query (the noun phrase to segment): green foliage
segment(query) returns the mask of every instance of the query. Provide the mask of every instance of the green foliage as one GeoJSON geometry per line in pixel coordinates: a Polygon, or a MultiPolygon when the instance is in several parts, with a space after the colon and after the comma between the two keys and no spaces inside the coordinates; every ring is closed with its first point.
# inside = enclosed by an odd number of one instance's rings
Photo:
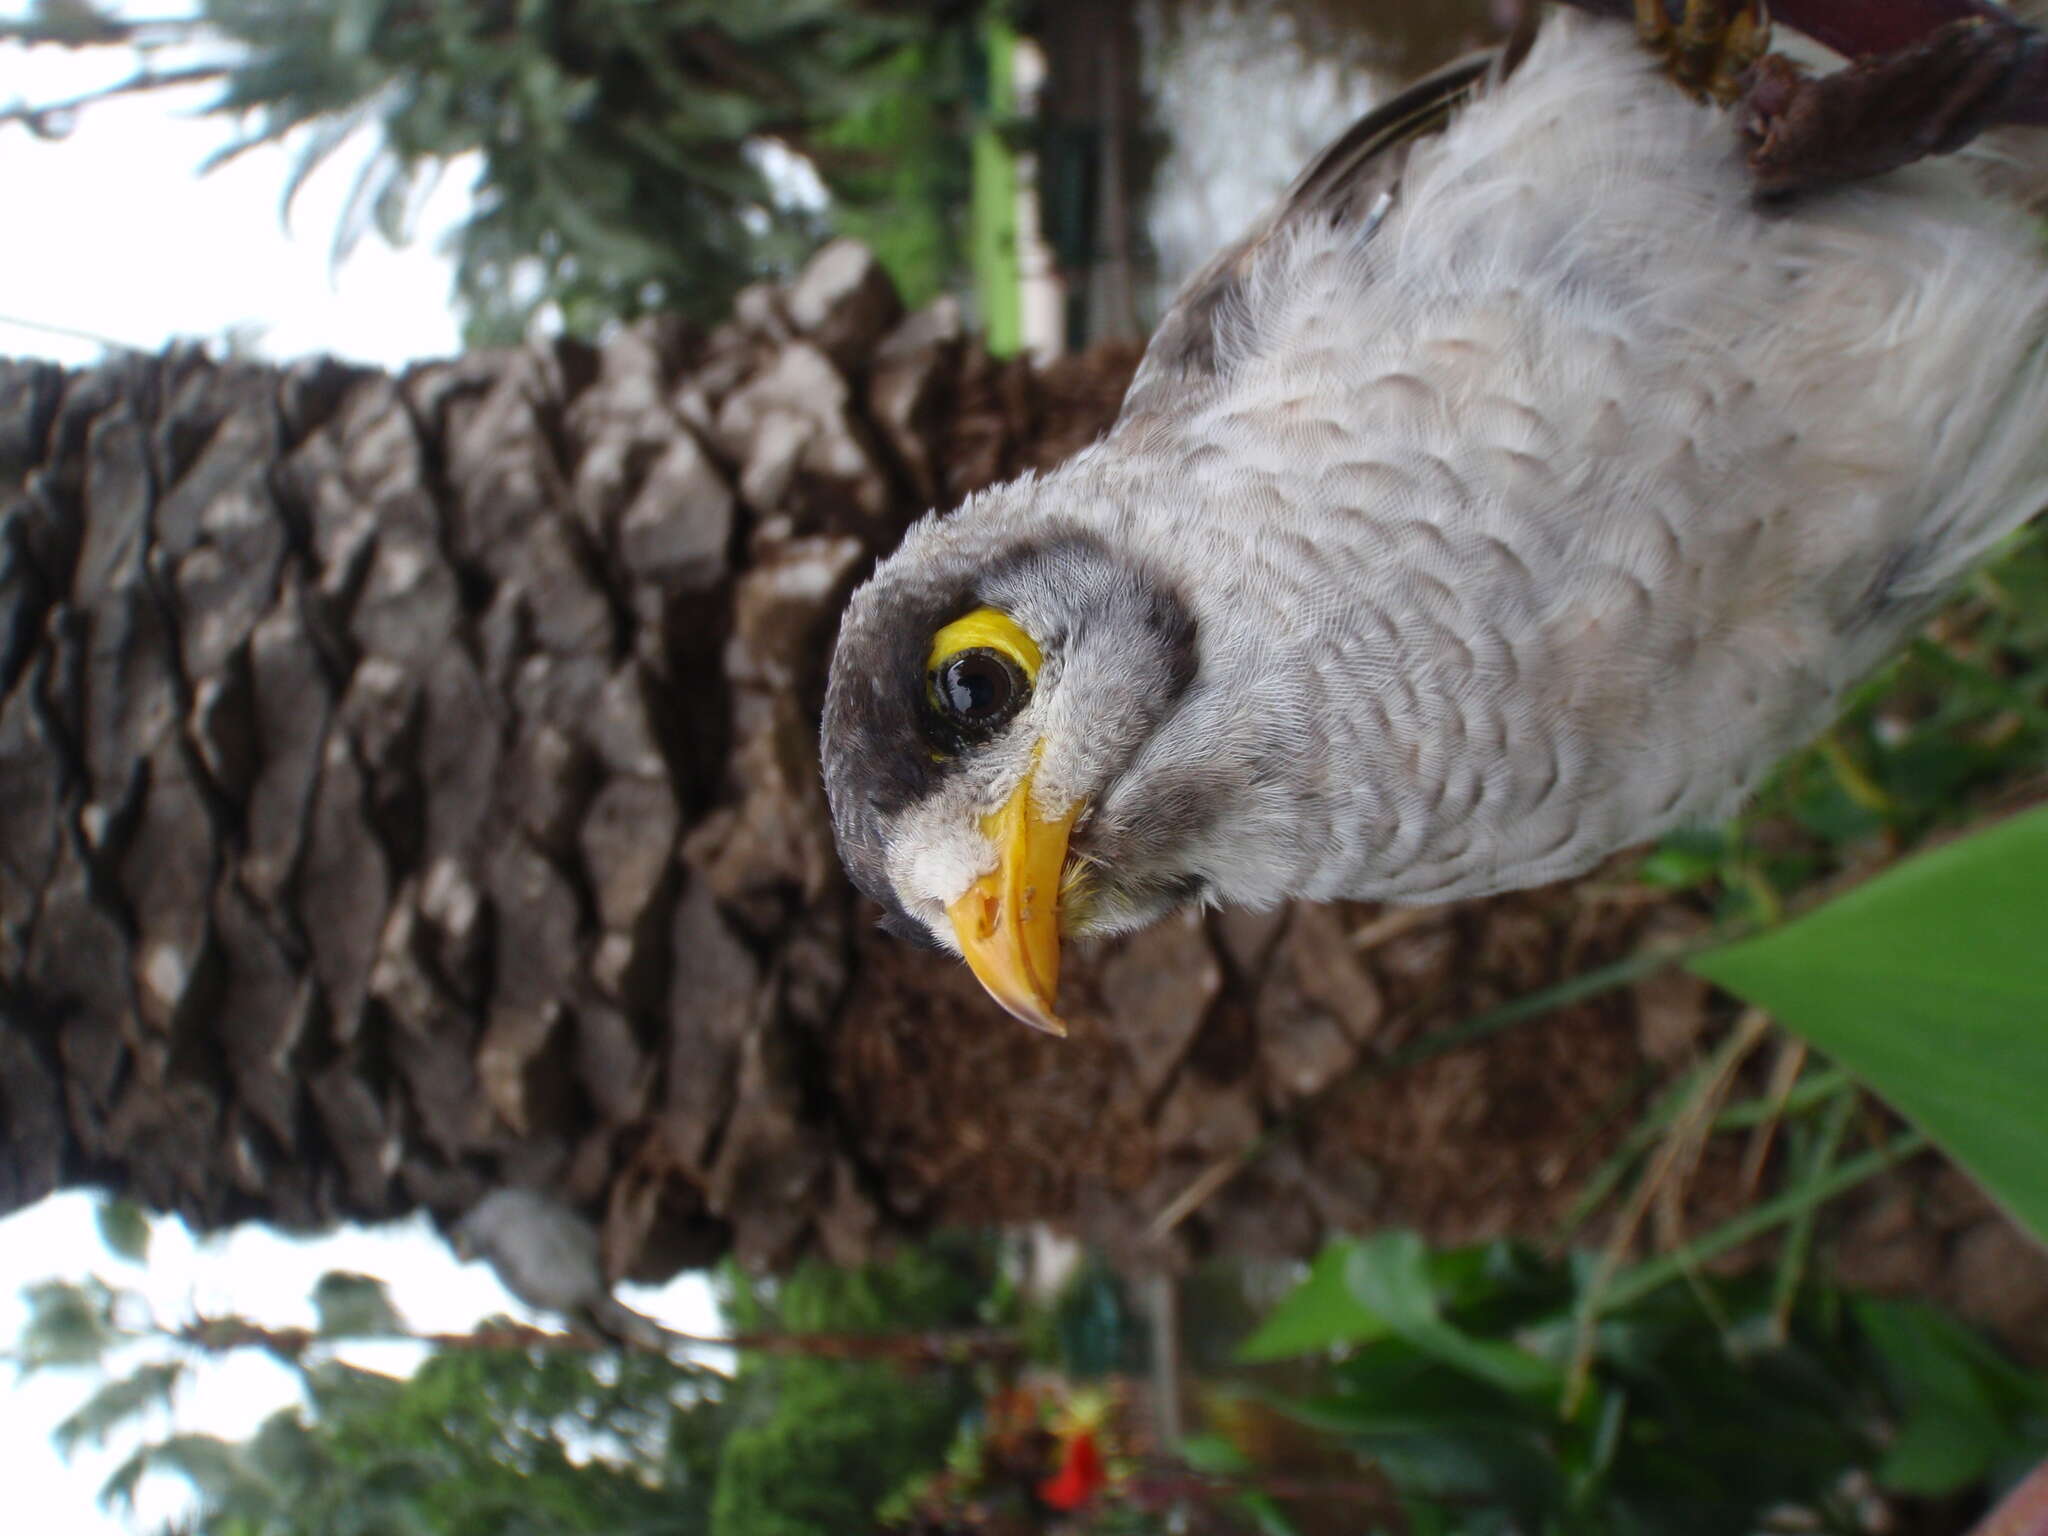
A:
{"type": "MultiPolygon", "coordinates": [[[[431,0],[425,5],[335,0],[323,26],[310,26],[302,0],[209,0],[208,18],[250,50],[214,110],[255,117],[256,128],[227,154],[314,124],[302,172],[328,154],[366,117],[381,127],[384,151],[353,193],[340,237],[346,244],[371,226],[396,237],[431,177],[457,155],[481,155],[476,209],[456,239],[457,285],[476,325],[520,330],[540,301],[557,302],[571,331],[588,331],[606,319],[656,308],[715,315],[741,282],[787,265],[816,233],[780,209],[750,152],[751,141],[774,137],[810,154],[819,128],[871,103],[875,68],[910,39],[903,25],[814,0],[553,3],[549,0],[431,0]]],[[[817,156],[829,183],[836,162],[817,156]]]]}
{"type": "Polygon", "coordinates": [[[110,1252],[133,1263],[146,1263],[151,1234],[149,1219],[137,1204],[126,1199],[109,1199],[99,1204],[94,1214],[101,1238],[110,1252]]]}
{"type": "Polygon", "coordinates": [[[316,1436],[334,1490],[352,1497],[359,1491],[404,1507],[416,1528],[452,1536],[492,1536],[501,1532],[705,1531],[711,1489],[698,1482],[704,1459],[692,1453],[700,1442],[715,1443],[724,1428],[712,1378],[641,1351],[599,1358],[573,1351],[440,1350],[403,1383],[333,1366],[308,1380],[312,1411],[303,1426],[316,1436]]]}
{"type": "MultiPolygon", "coordinates": [[[[438,178],[457,162],[476,164],[474,210],[453,237],[458,292],[472,346],[519,339],[542,306],[554,304],[572,333],[654,309],[717,317],[743,282],[786,273],[824,234],[816,213],[785,204],[760,168],[763,144],[776,141],[815,167],[847,229],[877,238],[889,265],[914,295],[929,295],[960,263],[947,211],[965,196],[966,32],[978,7],[952,0],[574,0],[202,0],[199,23],[153,31],[225,39],[232,49],[223,63],[157,75],[146,61],[113,95],[206,78],[222,82],[209,111],[237,120],[240,135],[209,162],[219,165],[258,145],[290,142],[298,156],[286,195],[287,210],[309,176],[363,129],[375,132],[378,146],[353,184],[334,241],[340,255],[371,230],[401,241],[438,178]]],[[[0,24],[0,38],[144,47],[146,27],[97,14],[80,2],[46,4],[28,23],[0,24]]],[[[58,134],[70,113],[47,104],[6,114],[38,133],[58,134]]]]}
{"type": "Polygon", "coordinates": [[[328,1360],[305,1370],[306,1406],[274,1413],[246,1443],[182,1434],[142,1448],[118,1468],[101,1494],[107,1503],[130,1503],[145,1472],[170,1472],[190,1482],[203,1507],[193,1528],[205,1536],[336,1536],[375,1531],[455,1536],[567,1536],[571,1533],[635,1532],[698,1536],[709,1529],[710,1471],[726,1427],[714,1377],[645,1353],[602,1358],[580,1352],[454,1349],[437,1352],[409,1379],[398,1380],[328,1360]]]}
{"type": "MultiPolygon", "coordinates": [[[[720,1459],[711,1527],[716,1536],[830,1536],[871,1528],[877,1506],[910,1477],[939,1466],[974,1392],[964,1372],[930,1372],[911,1377],[881,1362],[759,1355],[744,1364],[731,1396],[736,1423],[720,1459]]],[[[976,1323],[993,1281],[993,1253],[989,1243],[968,1237],[941,1237],[920,1249],[905,1249],[887,1263],[845,1270],[809,1260],[778,1288],[747,1288],[750,1296],[735,1309],[746,1327],[769,1323],[794,1332],[875,1333],[953,1328],[976,1323]]]]}
{"type": "Polygon", "coordinates": [[[729,1272],[726,1307],[734,1313],[736,1326],[752,1331],[774,1330],[797,1333],[885,1333],[966,1326],[976,1322],[994,1284],[994,1250],[987,1239],[967,1234],[951,1233],[936,1236],[917,1248],[904,1247],[890,1261],[845,1269],[808,1257],[784,1281],[753,1284],[729,1272]]]}
{"type": "Polygon", "coordinates": [[[1317,1354],[1341,1345],[1369,1342],[1387,1333],[1379,1318],[1353,1296],[1345,1277],[1354,1246],[1347,1243],[1331,1243],[1317,1256],[1306,1279],[1271,1311],[1239,1352],[1246,1362],[1267,1362],[1299,1355],[1317,1354]]]}
{"type": "Polygon", "coordinates": [[[2048,1116],[2041,1112],[2041,1091],[2048,1078],[2048,969],[2041,961],[2042,935],[2048,931],[2048,811],[2035,811],[1903,863],[1796,922],[1689,962],[1698,973],[1766,1008],[1789,1028],[1822,1046],[1930,1135],[2038,1237],[2048,1238],[2048,1116]]]}
{"type": "MultiPolygon", "coordinates": [[[[1182,1459],[1194,1471],[1213,1477],[1235,1481],[1249,1481],[1256,1478],[1259,1469],[1246,1454],[1222,1436],[1202,1434],[1184,1438],[1179,1446],[1182,1459]]],[[[1259,1536],[1299,1536],[1297,1528],[1270,1494],[1255,1489],[1238,1495],[1238,1504],[1252,1520],[1259,1536]]]]}
{"type": "Polygon", "coordinates": [[[182,1432],[145,1444],[124,1459],[102,1487],[104,1504],[132,1507],[139,1484],[152,1471],[189,1483],[201,1507],[188,1529],[203,1536],[398,1536],[569,1536],[573,1533],[666,1533],[701,1536],[709,1530],[714,1478],[729,1425],[723,1376],[655,1353],[447,1346],[432,1353],[408,1380],[360,1369],[335,1358],[331,1341],[410,1336],[379,1280],[336,1271],[316,1283],[317,1343],[295,1329],[274,1334],[236,1316],[166,1326],[152,1317],[142,1297],[99,1281],[49,1281],[28,1289],[28,1321],[13,1353],[23,1372],[66,1367],[112,1371],[54,1433],[65,1455],[135,1433],[149,1414],[167,1406],[206,1355],[241,1348],[262,1349],[299,1374],[304,1405],[274,1414],[244,1443],[182,1432]]]}
{"type": "Polygon", "coordinates": [[[184,1373],[183,1361],[148,1362],[126,1376],[102,1384],[82,1406],[59,1423],[52,1434],[60,1453],[68,1457],[79,1447],[104,1445],[110,1431],[149,1409],[167,1407],[184,1373]]]}
{"type": "Polygon", "coordinates": [[[1266,1360],[1287,1350],[1334,1356],[1321,1394],[1278,1404],[1299,1422],[1336,1438],[1392,1481],[1416,1532],[1715,1533],[1758,1529],[1767,1511],[1801,1507],[1826,1522],[1846,1475],[1861,1470],[1895,1493],[1947,1495],[2014,1474],[2048,1449],[2048,1381],[2013,1367],[1967,1330],[1922,1305],[1842,1299],[1809,1286],[1781,1313],[1771,1275],[1665,1284],[1607,1312],[1593,1332],[1584,1388],[1566,1406],[1566,1383],[1597,1268],[1588,1262],[1545,1262],[1501,1243],[1429,1255],[1411,1235],[1393,1233],[1334,1243],[1246,1349],[1266,1360]]]}
{"type": "Polygon", "coordinates": [[[198,1496],[216,1510],[229,1515],[230,1524],[221,1525],[204,1519],[198,1524],[201,1531],[219,1530],[237,1536],[244,1530],[254,1532],[265,1528],[255,1523],[237,1524],[240,1507],[248,1504],[261,1485],[234,1445],[220,1437],[191,1433],[173,1435],[139,1452],[113,1474],[101,1495],[101,1502],[110,1507],[120,1502],[132,1502],[133,1490],[146,1470],[170,1471],[186,1480],[198,1496]]]}
{"type": "Polygon", "coordinates": [[[16,1350],[16,1359],[23,1374],[48,1367],[95,1366],[123,1338],[113,1316],[119,1294],[95,1278],[80,1283],[52,1280],[26,1287],[24,1294],[29,1316],[16,1350]]]}
{"type": "Polygon", "coordinates": [[[1440,1276],[1433,1274],[1422,1240],[1409,1233],[1391,1232],[1357,1246],[1344,1266],[1349,1293],[1390,1332],[1431,1358],[1439,1359],[1501,1391],[1528,1398],[1551,1397],[1562,1388],[1564,1377],[1555,1365],[1510,1342],[1475,1336],[1449,1321],[1440,1310],[1437,1293],[1440,1276]]]}
{"type": "MultiPolygon", "coordinates": [[[[160,1356],[105,1382],[56,1431],[65,1452],[105,1442],[169,1400],[204,1353],[243,1347],[266,1349],[299,1374],[304,1404],[272,1415],[246,1442],[182,1433],[147,1444],[125,1459],[102,1488],[105,1503],[132,1506],[139,1483],[153,1471],[184,1479],[201,1503],[190,1529],[202,1536],[595,1536],[599,1533],[692,1536],[866,1529],[877,1503],[913,1474],[938,1466],[974,1394],[965,1370],[913,1375],[881,1362],[773,1354],[749,1357],[737,1381],[645,1351],[441,1346],[404,1380],[361,1369],[335,1357],[335,1342],[409,1336],[379,1280],[333,1271],[315,1284],[316,1334],[268,1332],[240,1318],[212,1318],[182,1329],[156,1324],[137,1297],[99,1282],[42,1284],[30,1293],[30,1321],[16,1353],[25,1368],[107,1365],[143,1345],[160,1356]]],[[[992,1245],[948,1237],[882,1265],[851,1271],[808,1262],[782,1284],[734,1285],[734,1305],[749,1328],[835,1335],[950,1329],[982,1321],[996,1277],[992,1245]]]]}
{"type": "Polygon", "coordinates": [[[2041,1439],[2048,1434],[2048,1384],[2015,1368],[1953,1319],[1924,1304],[1864,1298],[1853,1303],[1856,1321],[1876,1353],[1902,1418],[1877,1474],[1882,1485],[1909,1493],[1938,1494],[1989,1476],[1999,1482],[2015,1477],[2039,1454],[2041,1439]]]}
{"type": "Polygon", "coordinates": [[[315,1284],[312,1297],[317,1319],[317,1332],[324,1338],[396,1336],[404,1332],[403,1322],[390,1300],[382,1280],[356,1273],[333,1271],[322,1275],[315,1284]]]}
{"type": "Polygon", "coordinates": [[[972,181],[960,118],[965,114],[973,59],[965,29],[955,27],[915,41],[875,64],[876,91],[865,105],[818,129],[813,142],[834,167],[831,188],[836,201],[827,216],[837,231],[868,244],[893,280],[907,305],[917,307],[936,297],[959,277],[965,260],[960,211],[970,203],[972,181]]]}
{"type": "MultiPolygon", "coordinates": [[[[961,1382],[939,1385],[928,1378],[908,1379],[884,1364],[816,1360],[782,1361],[771,1390],[773,1407],[760,1422],[742,1425],[730,1436],[721,1459],[711,1528],[716,1536],[831,1536],[870,1528],[877,1506],[906,1478],[939,1464],[971,1396],[961,1382]]],[[[750,1399],[763,1388],[750,1382],[750,1399]]]]}

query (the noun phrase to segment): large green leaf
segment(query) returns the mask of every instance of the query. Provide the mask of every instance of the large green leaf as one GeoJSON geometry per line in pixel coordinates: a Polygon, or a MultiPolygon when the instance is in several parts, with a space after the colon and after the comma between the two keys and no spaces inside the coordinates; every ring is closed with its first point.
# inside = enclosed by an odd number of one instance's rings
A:
{"type": "Polygon", "coordinates": [[[2048,1426],[2048,1381],[2015,1368],[1961,1322],[1923,1303],[1858,1297],[1850,1306],[1863,1336],[1881,1361],[1901,1421],[1876,1475],[1885,1486],[1904,1492],[1936,1496],[1956,1493],[2006,1460],[2024,1465],[2038,1458],[2048,1426]]]}
{"type": "Polygon", "coordinates": [[[1690,968],[1769,1011],[1786,1026],[1829,1052],[1929,1135],[2036,1237],[2048,1242],[2048,917],[2048,810],[2038,810],[1908,861],[1795,923],[1690,960],[1690,968]]]}
{"type": "Polygon", "coordinates": [[[1240,1347],[1239,1358],[1247,1362],[1262,1362],[1321,1352],[1338,1346],[1367,1342],[1386,1336],[1387,1325],[1355,1297],[1346,1279],[1346,1268],[1358,1244],[1348,1238],[1337,1238],[1328,1243],[1315,1260],[1307,1277],[1275,1306],[1253,1336],[1240,1347]]]}
{"type": "Polygon", "coordinates": [[[1555,1364],[1531,1353],[1510,1340],[1481,1338],[1465,1332],[1441,1317],[1427,1250],[1416,1233],[1390,1230],[1359,1241],[1347,1260],[1343,1275],[1354,1297],[1393,1332],[1427,1354],[1506,1391],[1528,1396],[1551,1397],[1563,1389],[1563,1374],[1555,1364]]]}

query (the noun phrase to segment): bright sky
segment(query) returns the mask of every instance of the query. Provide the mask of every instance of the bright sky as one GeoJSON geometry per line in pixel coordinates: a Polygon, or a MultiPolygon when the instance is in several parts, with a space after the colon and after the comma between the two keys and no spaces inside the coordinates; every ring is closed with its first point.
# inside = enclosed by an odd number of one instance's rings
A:
{"type": "MultiPolygon", "coordinates": [[[[209,86],[94,107],[62,142],[37,141],[19,128],[0,129],[0,317],[0,356],[38,356],[83,366],[102,355],[98,342],[7,323],[25,319],[152,351],[174,338],[219,339],[232,328],[259,327],[257,354],[279,360],[318,351],[391,367],[457,350],[448,265],[435,246],[467,204],[469,171],[452,170],[424,211],[417,244],[397,251],[369,238],[337,272],[328,255],[337,215],[369,142],[349,145],[302,190],[287,231],[278,212],[291,153],[265,148],[199,180],[195,168],[230,136],[231,124],[194,115],[209,86]]],[[[311,1325],[311,1283],[327,1269],[353,1269],[386,1278],[405,1318],[423,1331],[460,1331],[496,1311],[525,1316],[482,1265],[460,1266],[425,1221],[297,1241],[253,1226],[198,1242],[177,1221],[159,1222],[146,1274],[108,1254],[98,1238],[91,1197],[67,1193],[0,1221],[0,1348],[10,1347],[23,1325],[22,1287],[48,1277],[80,1279],[95,1271],[146,1294],[162,1319],[233,1311],[273,1325],[311,1325]]],[[[10,1511],[0,1525],[86,1536],[155,1529],[184,1506],[182,1483],[151,1480],[132,1521],[97,1509],[95,1492],[133,1446],[125,1441],[64,1464],[48,1435],[98,1384],[80,1373],[58,1372],[0,1385],[0,1467],[10,1511]]],[[[292,1380],[282,1367],[250,1354],[201,1370],[151,1430],[195,1430],[239,1438],[293,1396],[292,1380]]],[[[127,73],[126,58],[0,46],[0,103],[51,101],[105,84],[127,73]]],[[[687,1275],[659,1293],[628,1292],[630,1302],[682,1330],[715,1333],[719,1325],[708,1285],[687,1275]]],[[[356,1363],[401,1372],[413,1362],[405,1348],[352,1351],[356,1363]]],[[[176,4],[119,0],[110,8],[136,16],[174,14],[176,4]]],[[[20,19],[24,0],[0,0],[0,18],[20,19]]]]}
{"type": "MultiPolygon", "coordinates": [[[[367,238],[339,270],[330,269],[330,238],[356,172],[375,140],[365,135],[345,146],[300,193],[288,232],[281,225],[281,195],[294,157],[289,149],[266,146],[198,179],[198,163],[233,137],[233,122],[196,115],[216,87],[203,85],[102,104],[80,115],[67,139],[47,143],[14,126],[0,131],[0,201],[9,229],[0,246],[0,316],[63,327],[150,351],[177,337],[217,339],[233,326],[261,326],[260,354],[277,360],[327,350],[354,361],[393,365],[457,350],[457,324],[449,306],[450,266],[435,247],[467,206],[473,171],[459,165],[449,172],[424,210],[418,241],[399,251],[367,238]]],[[[61,99],[111,83],[131,72],[125,53],[0,46],[0,103],[61,99]]],[[[82,365],[100,356],[99,345],[0,322],[0,355],[34,355],[82,365]]],[[[177,0],[123,0],[110,8],[138,16],[176,14],[177,0]]],[[[0,17],[19,19],[28,10],[24,0],[0,0],[0,17]]]]}
{"type": "MultiPolygon", "coordinates": [[[[339,1268],[381,1277],[408,1325],[422,1332],[462,1332],[487,1315],[505,1314],[552,1326],[511,1299],[484,1263],[459,1264],[424,1217],[376,1228],[352,1228],[300,1239],[251,1224],[197,1241],[177,1219],[156,1219],[146,1270],[109,1254],[98,1237],[93,1195],[62,1193],[0,1222],[0,1348],[11,1348],[27,1317],[22,1288],[45,1278],[83,1279],[90,1273],[147,1297],[155,1317],[171,1325],[199,1315],[243,1315],[272,1326],[314,1326],[309,1293],[320,1274],[339,1268]]],[[[156,1529],[188,1505],[183,1483],[163,1476],[146,1481],[134,1517],[97,1508],[97,1490],[137,1443],[128,1437],[65,1464],[50,1441],[50,1431],[88,1397],[102,1378],[82,1371],[50,1371],[0,1389],[0,1469],[11,1508],[34,1512],[34,1520],[5,1526],[87,1536],[156,1529]]],[[[172,1413],[144,1421],[151,1439],[176,1429],[243,1438],[274,1410],[296,1400],[295,1380],[284,1367],[251,1350],[199,1368],[174,1399],[172,1413]]],[[[699,1275],[684,1275],[661,1290],[621,1287],[628,1303],[682,1331],[717,1332],[721,1326],[710,1288],[699,1275]]],[[[364,1368],[404,1374],[421,1358],[417,1347],[395,1343],[351,1346],[344,1357],[364,1368]]]]}

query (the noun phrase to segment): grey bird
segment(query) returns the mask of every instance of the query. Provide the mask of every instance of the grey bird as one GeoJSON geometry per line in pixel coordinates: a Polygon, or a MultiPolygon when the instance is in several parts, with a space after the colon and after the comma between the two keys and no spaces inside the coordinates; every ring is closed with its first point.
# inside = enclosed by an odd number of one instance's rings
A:
{"type": "Polygon", "coordinates": [[[614,1342],[665,1351],[671,1339],[661,1325],[617,1301],[603,1272],[598,1230],[580,1214],[555,1199],[529,1189],[506,1187],[491,1191],[461,1217],[451,1232],[451,1245],[459,1258],[486,1260],[507,1291],[531,1308],[557,1315],[614,1342]]]}
{"type": "Polygon", "coordinates": [[[1625,25],[1561,13],[1546,20],[1516,67],[1468,60],[1388,104],[1311,164],[1270,219],[1187,283],[1153,340],[1112,431],[1061,469],[998,486],[918,523],[850,600],[832,662],[822,739],[824,776],[844,864],[892,925],[960,953],[1010,1013],[1053,1032],[1060,939],[1130,930],[1189,902],[1265,908],[1295,898],[1436,902],[1552,882],[1673,827],[1725,817],[2048,493],[2048,269],[2032,222],[1985,190],[1964,157],[1927,162],[1820,195],[1762,204],[1747,176],[1732,113],[1681,93],[1625,25]]]}

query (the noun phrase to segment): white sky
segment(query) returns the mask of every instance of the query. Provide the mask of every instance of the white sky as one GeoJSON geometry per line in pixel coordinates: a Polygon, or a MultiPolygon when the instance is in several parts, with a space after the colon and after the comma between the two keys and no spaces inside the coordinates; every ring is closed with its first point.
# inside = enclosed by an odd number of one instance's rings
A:
{"type": "MultiPolygon", "coordinates": [[[[78,116],[74,131],[60,142],[39,141],[18,126],[0,129],[0,205],[8,229],[0,244],[0,314],[79,331],[150,351],[175,338],[217,338],[234,325],[262,326],[261,355],[279,360],[326,350],[351,360],[390,366],[458,350],[457,325],[449,305],[450,265],[437,251],[439,238],[466,209],[473,169],[453,166],[425,208],[414,245],[399,251],[367,238],[338,272],[329,268],[330,239],[357,168],[375,141],[366,135],[345,146],[298,195],[289,232],[281,226],[281,195],[294,157],[287,147],[255,149],[202,179],[193,174],[201,161],[233,137],[232,122],[196,115],[218,88],[202,85],[101,104],[78,116]]],[[[62,99],[124,78],[132,67],[124,52],[0,47],[0,103],[62,99]]],[[[0,323],[0,354],[90,364],[102,350],[94,343],[0,323]]],[[[138,15],[176,14],[176,0],[157,5],[126,0],[111,9],[138,15]]],[[[28,10],[23,0],[0,0],[0,17],[19,19],[28,10]]]]}
{"type": "MultiPolygon", "coordinates": [[[[280,224],[281,193],[293,159],[286,149],[260,149],[201,180],[195,167],[230,136],[231,124],[194,115],[211,86],[101,105],[82,115],[68,139],[44,143],[17,127],[0,129],[0,315],[87,333],[148,351],[177,338],[218,339],[232,327],[260,327],[259,355],[280,360],[317,351],[389,367],[458,350],[458,328],[449,304],[450,268],[436,246],[467,205],[470,170],[453,168],[424,211],[415,245],[399,251],[368,238],[338,272],[329,270],[330,235],[368,141],[348,146],[300,192],[289,231],[280,224]]],[[[162,1318],[234,1311],[273,1325],[312,1324],[308,1295],[317,1275],[339,1267],[384,1277],[407,1321],[426,1331],[460,1331],[494,1311],[526,1316],[482,1265],[459,1265],[424,1221],[297,1241],[253,1226],[197,1243],[177,1221],[159,1221],[146,1274],[110,1256],[99,1241],[90,1196],[67,1193],[0,1221],[0,1348],[10,1347],[23,1325],[22,1286],[48,1277],[80,1279],[93,1272],[146,1293],[162,1318]]],[[[156,1528],[183,1505],[182,1484],[161,1477],[147,1482],[133,1523],[97,1508],[97,1488],[133,1447],[128,1441],[64,1464],[48,1434],[98,1383],[78,1373],[50,1372],[21,1383],[0,1380],[0,1476],[10,1508],[0,1526],[90,1535],[156,1528]]],[[[293,1396],[292,1378],[282,1367],[250,1353],[201,1370],[177,1395],[170,1418],[152,1426],[240,1437],[293,1396]]],[[[126,75],[126,57],[0,47],[0,104],[67,97],[126,75]]],[[[630,1292],[628,1300],[679,1329],[714,1333],[719,1326],[708,1285],[687,1275],[660,1293],[630,1292]]],[[[37,356],[82,366],[102,355],[99,344],[0,321],[0,356],[37,356]]],[[[384,1346],[350,1352],[357,1364],[406,1370],[409,1352],[384,1346]]],[[[110,8],[136,16],[175,14],[175,5],[121,0],[110,8]]],[[[24,16],[24,0],[0,0],[0,19],[24,16]]]]}
{"type": "MultiPolygon", "coordinates": [[[[70,1191],[0,1221],[0,1349],[11,1348],[26,1321],[23,1287],[46,1278],[82,1279],[91,1273],[147,1296],[155,1316],[170,1325],[201,1315],[240,1314],[274,1327],[315,1325],[309,1293],[320,1274],[340,1268],[381,1277],[408,1325],[422,1332],[462,1332],[482,1318],[501,1313],[552,1326],[510,1298],[484,1263],[459,1264],[424,1217],[376,1228],[349,1228],[312,1238],[296,1238],[251,1224],[197,1241],[177,1219],[156,1218],[146,1270],[110,1255],[99,1240],[93,1195],[70,1191]]],[[[167,1476],[146,1480],[134,1517],[98,1509],[96,1492],[137,1443],[130,1437],[63,1462],[49,1433],[102,1382],[96,1373],[50,1370],[0,1388],[0,1474],[11,1509],[34,1512],[33,1520],[0,1519],[7,1528],[88,1536],[155,1529],[187,1505],[183,1483],[167,1476]]],[[[274,1410],[296,1400],[295,1379],[283,1366],[252,1350],[197,1368],[175,1397],[171,1414],[144,1421],[150,1438],[187,1429],[242,1439],[274,1410]]],[[[692,1273],[657,1291],[623,1286],[627,1303],[683,1331],[715,1334],[721,1325],[709,1285],[692,1273]]],[[[421,1358],[417,1346],[395,1343],[351,1345],[344,1356],[356,1365],[402,1375],[421,1358]]]]}

